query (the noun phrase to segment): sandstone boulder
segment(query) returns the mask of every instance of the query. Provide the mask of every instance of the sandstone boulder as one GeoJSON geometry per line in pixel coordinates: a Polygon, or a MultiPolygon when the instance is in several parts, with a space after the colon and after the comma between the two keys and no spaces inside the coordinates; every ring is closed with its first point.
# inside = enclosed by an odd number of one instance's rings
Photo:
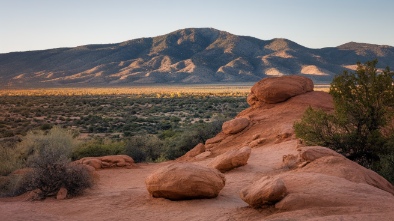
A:
{"type": "Polygon", "coordinates": [[[104,156],[99,159],[102,161],[102,167],[124,167],[131,166],[133,163],[134,165],[134,160],[129,156],[125,155],[112,155],[108,156],[104,156]]]}
{"type": "Polygon", "coordinates": [[[130,168],[134,165],[134,161],[130,156],[124,155],[107,155],[109,156],[95,157],[87,157],[81,158],[81,159],[74,162],[74,163],[81,164],[92,167],[92,168],[97,169],[107,168],[114,167],[123,167],[130,168]]]}
{"type": "Polygon", "coordinates": [[[155,198],[164,198],[172,200],[198,199],[201,198],[212,198],[217,197],[219,193],[225,184],[225,176],[217,170],[190,163],[174,163],[163,167],[157,170],[147,177],[145,181],[148,192],[155,198]]]}
{"type": "Polygon", "coordinates": [[[367,184],[390,193],[394,196],[394,186],[380,175],[373,171],[363,167],[360,165],[342,156],[325,156],[317,159],[303,167],[298,170],[298,172],[317,173],[324,174],[341,178],[348,180],[355,183],[362,183],[367,184]]]}
{"type": "Polygon", "coordinates": [[[92,167],[95,169],[100,169],[102,168],[101,161],[99,158],[87,157],[85,158],[83,158],[78,161],[79,162],[84,165],[92,167]]]}
{"type": "Polygon", "coordinates": [[[258,208],[262,207],[266,205],[271,205],[277,203],[285,197],[287,193],[287,189],[284,182],[278,178],[264,177],[249,186],[241,190],[240,195],[241,199],[247,203],[254,208],[258,208]]]}
{"type": "Polygon", "coordinates": [[[304,147],[300,148],[300,151],[299,156],[301,161],[311,162],[322,157],[328,156],[332,156],[343,157],[342,155],[328,148],[319,146],[306,146],[308,147],[304,147]]]}
{"type": "Polygon", "coordinates": [[[248,104],[253,107],[258,105],[261,103],[265,103],[272,104],[282,102],[294,96],[306,93],[312,91],[314,86],[312,80],[308,78],[301,76],[297,76],[289,76],[275,77],[265,78],[254,85],[251,89],[251,94],[249,94],[247,100],[248,104]]]}
{"type": "Polygon", "coordinates": [[[224,123],[223,122],[222,129],[225,134],[234,134],[238,133],[246,128],[249,124],[250,123],[248,119],[246,118],[237,118],[233,119],[224,123]]]}
{"type": "Polygon", "coordinates": [[[218,156],[211,162],[208,166],[216,169],[222,172],[225,172],[233,169],[238,167],[246,165],[251,153],[251,148],[247,146],[237,150],[232,150],[218,156]]]}
{"type": "Polygon", "coordinates": [[[186,154],[179,158],[179,160],[186,160],[194,157],[206,151],[204,150],[206,149],[204,144],[200,143],[198,144],[193,148],[186,153],[186,154]]]}

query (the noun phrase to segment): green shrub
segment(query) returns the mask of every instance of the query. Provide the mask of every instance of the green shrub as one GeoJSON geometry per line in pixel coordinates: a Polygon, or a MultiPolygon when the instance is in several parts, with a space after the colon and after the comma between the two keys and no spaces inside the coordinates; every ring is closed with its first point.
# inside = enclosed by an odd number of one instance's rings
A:
{"type": "Polygon", "coordinates": [[[93,179],[87,168],[81,165],[70,164],[71,149],[77,144],[70,132],[60,128],[55,127],[50,130],[46,134],[42,131],[29,132],[27,136],[23,138],[21,143],[17,146],[16,150],[19,154],[18,158],[24,161],[26,166],[32,169],[23,176],[10,177],[10,178],[3,189],[9,190],[4,195],[11,195],[20,194],[29,190],[40,189],[42,192],[40,197],[44,198],[56,194],[62,186],[67,189],[70,196],[77,195],[87,188],[93,186],[93,179]],[[9,188],[12,183],[13,187],[9,188]]]}
{"type": "Polygon", "coordinates": [[[109,155],[114,155],[123,154],[125,151],[125,143],[120,141],[116,141],[97,139],[99,140],[95,140],[84,143],[81,144],[72,151],[72,160],[76,160],[80,159],[84,157],[97,157],[109,155]]]}
{"type": "Polygon", "coordinates": [[[0,144],[0,176],[5,176],[9,174],[13,171],[22,167],[23,166],[23,162],[19,156],[18,152],[15,147],[9,147],[3,144],[0,144]]]}
{"type": "Polygon", "coordinates": [[[147,134],[145,135],[137,135],[130,138],[126,141],[125,149],[125,153],[130,156],[132,157],[135,162],[154,161],[155,161],[160,158],[163,152],[163,142],[155,135],[147,134]]]}
{"type": "Polygon", "coordinates": [[[377,168],[375,168],[375,172],[376,171],[390,182],[394,184],[394,152],[392,152],[392,153],[380,156],[380,162],[377,168]]]}
{"type": "Polygon", "coordinates": [[[224,119],[218,119],[214,121],[209,123],[197,123],[188,128],[184,129],[184,131],[173,136],[165,140],[164,147],[165,150],[164,155],[166,159],[171,160],[175,159],[183,155],[200,143],[204,143],[207,139],[211,138],[220,132],[224,119]]]}
{"type": "Polygon", "coordinates": [[[0,176],[0,197],[7,197],[16,196],[26,192],[30,190],[26,188],[28,187],[29,183],[26,178],[27,176],[19,174],[10,174],[12,175],[4,176],[0,176]]]}
{"type": "Polygon", "coordinates": [[[341,153],[350,159],[355,161],[364,166],[378,171],[385,166],[380,165],[380,160],[384,158],[386,165],[390,165],[390,156],[394,154],[393,139],[389,137],[389,133],[384,133],[390,123],[393,116],[394,100],[394,73],[387,68],[379,73],[376,68],[377,60],[373,60],[364,64],[357,63],[357,70],[353,73],[345,71],[341,75],[337,75],[331,84],[330,93],[333,97],[334,105],[334,113],[328,114],[322,111],[309,108],[305,113],[300,122],[296,122],[294,126],[297,137],[305,140],[307,144],[327,146],[341,153]]]}
{"type": "Polygon", "coordinates": [[[27,178],[24,186],[20,186],[24,189],[29,190],[40,189],[42,192],[40,197],[44,198],[50,196],[55,196],[61,187],[66,188],[68,192],[68,196],[73,196],[80,195],[84,190],[93,186],[93,178],[89,171],[85,166],[76,164],[62,163],[54,163],[56,164],[50,162],[43,167],[38,167],[34,168],[33,172],[29,174],[27,178]]]}

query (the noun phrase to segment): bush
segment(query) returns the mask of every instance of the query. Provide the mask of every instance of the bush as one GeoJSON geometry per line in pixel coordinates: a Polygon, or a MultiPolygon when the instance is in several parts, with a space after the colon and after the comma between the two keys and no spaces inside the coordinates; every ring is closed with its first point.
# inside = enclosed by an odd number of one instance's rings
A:
{"type": "Polygon", "coordinates": [[[364,65],[357,63],[357,70],[353,73],[345,71],[343,74],[336,76],[331,84],[330,93],[333,97],[335,110],[333,114],[328,114],[322,111],[309,108],[305,113],[300,122],[295,123],[294,127],[296,135],[306,141],[307,144],[327,146],[341,153],[350,159],[355,161],[364,166],[379,171],[380,159],[393,154],[394,147],[390,140],[389,133],[383,133],[389,125],[393,116],[394,100],[394,74],[387,68],[379,73],[376,68],[377,60],[364,63],[364,65]]]}
{"type": "Polygon", "coordinates": [[[175,159],[183,155],[200,143],[205,143],[207,139],[211,138],[221,131],[222,125],[225,119],[216,119],[215,121],[208,123],[197,123],[186,129],[181,133],[179,133],[165,140],[165,148],[164,146],[165,151],[164,155],[166,159],[171,160],[175,159]]]}
{"type": "Polygon", "coordinates": [[[6,190],[10,183],[14,183],[14,188],[8,188],[6,195],[20,194],[24,192],[36,189],[40,189],[42,193],[40,197],[44,198],[56,194],[62,186],[67,189],[70,196],[77,195],[87,188],[93,186],[93,179],[87,168],[82,165],[76,165],[70,164],[71,151],[76,143],[71,133],[58,127],[54,127],[46,134],[42,131],[30,132],[17,147],[17,153],[19,153],[19,158],[25,162],[25,166],[32,169],[24,175],[16,177],[11,177],[5,185],[6,190]]]}
{"type": "Polygon", "coordinates": [[[163,151],[163,142],[155,135],[147,134],[145,135],[137,135],[130,138],[126,141],[125,149],[125,153],[130,156],[132,157],[135,162],[139,162],[150,161],[150,162],[155,161],[160,158],[163,151]]]}
{"type": "Polygon", "coordinates": [[[92,187],[93,183],[93,178],[86,166],[81,165],[65,163],[49,163],[44,167],[40,167],[34,168],[32,173],[28,174],[28,177],[24,180],[28,181],[21,187],[28,190],[41,189],[41,197],[43,198],[56,195],[59,190],[63,187],[67,189],[69,196],[74,196],[79,195],[86,189],[92,187]]]}
{"type": "Polygon", "coordinates": [[[125,151],[125,144],[124,142],[120,142],[107,140],[97,139],[99,140],[94,140],[89,142],[83,143],[77,147],[72,151],[72,160],[76,160],[80,159],[84,157],[97,157],[109,155],[114,155],[123,154],[125,151]]]}
{"type": "Polygon", "coordinates": [[[9,174],[15,170],[21,168],[23,165],[23,161],[19,158],[19,154],[15,148],[11,146],[9,147],[3,144],[0,144],[0,176],[5,176],[9,174]]]}

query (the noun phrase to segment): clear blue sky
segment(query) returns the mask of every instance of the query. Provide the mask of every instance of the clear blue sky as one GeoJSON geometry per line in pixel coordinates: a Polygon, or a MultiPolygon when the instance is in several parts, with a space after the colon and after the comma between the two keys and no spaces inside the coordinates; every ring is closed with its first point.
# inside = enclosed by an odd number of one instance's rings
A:
{"type": "Polygon", "coordinates": [[[274,38],[287,38],[304,46],[312,48],[332,47],[351,41],[378,44],[382,44],[394,46],[394,18],[393,14],[394,0],[189,0],[60,0],[0,0],[0,53],[76,46],[88,44],[115,43],[142,37],[152,37],[165,34],[180,29],[192,27],[210,27],[229,32],[234,34],[252,36],[260,39],[267,40],[274,38]]]}

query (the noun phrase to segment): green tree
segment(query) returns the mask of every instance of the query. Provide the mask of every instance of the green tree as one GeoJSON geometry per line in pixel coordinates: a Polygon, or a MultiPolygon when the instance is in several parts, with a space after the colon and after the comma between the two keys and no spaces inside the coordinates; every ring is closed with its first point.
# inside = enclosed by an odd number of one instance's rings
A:
{"type": "Polygon", "coordinates": [[[330,114],[320,110],[314,110],[310,108],[306,111],[300,122],[296,122],[294,126],[296,135],[308,144],[327,146],[341,153],[350,159],[355,161],[368,168],[373,168],[379,163],[381,156],[385,156],[392,153],[394,148],[391,139],[387,134],[383,132],[392,122],[394,103],[394,85],[393,74],[388,67],[384,70],[380,71],[376,68],[377,60],[365,62],[365,64],[357,63],[357,68],[355,72],[344,71],[342,74],[336,76],[331,84],[330,90],[334,103],[334,113],[330,114]]]}

